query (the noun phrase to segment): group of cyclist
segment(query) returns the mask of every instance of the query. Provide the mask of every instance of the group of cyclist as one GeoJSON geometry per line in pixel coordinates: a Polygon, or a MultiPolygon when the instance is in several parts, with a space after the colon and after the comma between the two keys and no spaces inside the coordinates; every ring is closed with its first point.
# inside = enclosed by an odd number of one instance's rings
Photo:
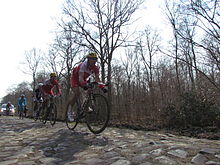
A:
{"type": "MultiPolygon", "coordinates": [[[[95,81],[99,83],[98,87],[102,89],[105,89],[105,85],[101,83],[99,76],[99,68],[97,64],[98,57],[96,53],[95,52],[91,52],[86,56],[86,60],[85,60],[72,69],[70,80],[70,84],[74,94],[73,95],[71,99],[72,103],[75,103],[77,98],[80,96],[80,88],[82,88],[85,90],[89,89],[88,88],[87,83],[87,78],[93,73],[95,77],[95,81]]],[[[57,79],[57,75],[54,71],[53,73],[50,73],[50,78],[42,83],[39,83],[38,86],[34,92],[35,92],[34,101],[37,102],[46,102],[50,99],[55,96],[57,97],[61,95],[60,85],[59,84],[57,79]],[[56,94],[54,94],[53,89],[56,88],[56,94]]],[[[24,94],[20,94],[22,95],[19,97],[17,102],[18,114],[20,114],[20,112],[24,113],[24,116],[26,116],[27,110],[27,100],[24,94]]],[[[11,103],[9,101],[7,105],[9,107],[11,103]]]]}
{"type": "MultiPolygon", "coordinates": [[[[87,89],[88,89],[87,82],[87,78],[92,74],[96,75],[95,76],[95,80],[96,82],[100,82],[99,74],[99,68],[96,63],[98,59],[98,57],[96,53],[92,52],[87,55],[85,60],[82,62],[77,66],[72,69],[70,81],[71,88],[73,89],[74,94],[72,98],[71,99],[73,103],[75,103],[78,96],[79,97],[80,95],[80,88],[87,89]]],[[[51,97],[56,96],[60,96],[61,94],[60,86],[58,82],[56,73],[50,73],[50,79],[46,80],[44,83],[40,83],[39,82],[38,87],[35,91],[35,101],[40,101],[47,102],[51,97]],[[53,88],[56,88],[56,94],[53,93],[53,88]]],[[[98,88],[105,88],[103,87],[105,86],[100,83],[98,88]]]]}

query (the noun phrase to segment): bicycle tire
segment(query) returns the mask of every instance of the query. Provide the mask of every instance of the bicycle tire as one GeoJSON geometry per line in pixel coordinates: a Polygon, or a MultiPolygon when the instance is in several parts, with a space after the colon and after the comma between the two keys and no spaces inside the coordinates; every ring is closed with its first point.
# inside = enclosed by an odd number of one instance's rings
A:
{"type": "Polygon", "coordinates": [[[33,112],[33,117],[34,121],[37,121],[39,116],[38,114],[37,116],[38,112],[38,107],[37,103],[34,103],[33,112]]]}
{"type": "Polygon", "coordinates": [[[39,118],[41,122],[42,117],[40,116],[42,111],[42,107],[40,106],[35,113],[37,114],[35,114],[35,118],[34,118],[36,122],[39,118]]]}
{"type": "Polygon", "coordinates": [[[50,105],[50,110],[49,115],[50,123],[53,127],[55,125],[57,117],[57,108],[55,104],[54,103],[51,107],[50,105]]]}
{"type": "Polygon", "coordinates": [[[45,107],[42,107],[39,115],[39,118],[42,123],[44,123],[45,113],[46,110],[45,107]]]}
{"type": "Polygon", "coordinates": [[[50,111],[50,107],[46,107],[45,110],[45,112],[43,118],[43,124],[46,124],[47,123],[50,111]]]}
{"type": "Polygon", "coordinates": [[[92,133],[97,134],[98,134],[104,131],[108,124],[110,117],[110,111],[107,99],[106,98],[106,97],[100,94],[93,94],[93,99],[91,99],[87,102],[85,108],[87,109],[84,109],[86,113],[86,123],[88,128],[92,133]],[[92,112],[88,112],[88,108],[89,108],[92,107],[92,112]]]}
{"type": "Polygon", "coordinates": [[[77,107],[75,103],[75,105],[71,102],[73,101],[69,101],[66,108],[65,119],[66,125],[68,129],[73,130],[75,129],[78,123],[77,117],[76,113],[77,115],[77,107]]]}
{"type": "Polygon", "coordinates": [[[23,119],[23,110],[20,110],[19,115],[19,119],[23,119]]]}

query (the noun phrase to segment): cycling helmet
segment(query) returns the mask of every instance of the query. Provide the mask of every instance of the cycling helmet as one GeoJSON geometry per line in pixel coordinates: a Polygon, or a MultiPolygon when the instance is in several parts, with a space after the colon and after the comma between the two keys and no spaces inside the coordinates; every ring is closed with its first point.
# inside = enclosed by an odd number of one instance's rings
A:
{"type": "Polygon", "coordinates": [[[54,72],[52,73],[50,73],[50,77],[56,77],[58,75],[54,72]]]}
{"type": "Polygon", "coordinates": [[[39,83],[38,86],[43,86],[43,83],[39,83]]]}
{"type": "Polygon", "coordinates": [[[37,88],[38,86],[38,88],[43,86],[43,83],[38,83],[37,88]]]}
{"type": "Polygon", "coordinates": [[[87,57],[88,58],[97,59],[98,57],[96,53],[94,52],[92,52],[88,54],[87,57]]]}
{"type": "Polygon", "coordinates": [[[21,97],[25,97],[25,95],[23,94],[21,94],[21,97]]]}

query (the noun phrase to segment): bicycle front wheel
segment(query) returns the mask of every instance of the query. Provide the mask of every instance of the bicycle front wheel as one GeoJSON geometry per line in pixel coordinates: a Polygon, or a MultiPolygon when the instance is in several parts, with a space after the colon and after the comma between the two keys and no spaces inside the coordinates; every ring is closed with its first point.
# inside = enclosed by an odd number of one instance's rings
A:
{"type": "Polygon", "coordinates": [[[77,104],[72,103],[72,101],[68,101],[70,102],[67,104],[66,112],[65,117],[66,115],[65,119],[67,128],[71,130],[74,130],[78,123],[77,112],[77,104]]]}
{"type": "Polygon", "coordinates": [[[57,113],[57,108],[55,104],[54,104],[50,107],[50,111],[49,116],[50,122],[52,126],[56,123],[57,113]]]}
{"type": "Polygon", "coordinates": [[[85,107],[86,115],[86,122],[89,129],[92,133],[97,134],[101,133],[107,127],[109,120],[110,116],[110,112],[108,102],[106,98],[103,95],[99,94],[94,94],[92,99],[90,100],[89,101],[85,107]]]}

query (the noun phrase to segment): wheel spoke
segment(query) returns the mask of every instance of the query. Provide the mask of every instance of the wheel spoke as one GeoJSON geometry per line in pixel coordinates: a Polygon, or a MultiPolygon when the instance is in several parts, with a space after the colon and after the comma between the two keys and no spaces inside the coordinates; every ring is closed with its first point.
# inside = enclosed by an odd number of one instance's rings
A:
{"type": "Polygon", "coordinates": [[[90,131],[96,134],[101,133],[107,127],[109,119],[109,116],[110,114],[108,105],[107,100],[105,97],[99,94],[94,94],[94,99],[90,101],[86,107],[87,107],[87,111],[86,118],[87,125],[90,131]]]}
{"type": "Polygon", "coordinates": [[[53,106],[51,106],[49,117],[50,115],[50,122],[52,126],[56,123],[57,113],[57,109],[55,103],[53,106]]]}
{"type": "Polygon", "coordinates": [[[73,105],[72,102],[70,102],[67,104],[66,117],[65,121],[66,119],[66,124],[68,128],[68,129],[72,130],[76,127],[78,123],[77,114],[77,110],[76,106],[73,105]]]}

